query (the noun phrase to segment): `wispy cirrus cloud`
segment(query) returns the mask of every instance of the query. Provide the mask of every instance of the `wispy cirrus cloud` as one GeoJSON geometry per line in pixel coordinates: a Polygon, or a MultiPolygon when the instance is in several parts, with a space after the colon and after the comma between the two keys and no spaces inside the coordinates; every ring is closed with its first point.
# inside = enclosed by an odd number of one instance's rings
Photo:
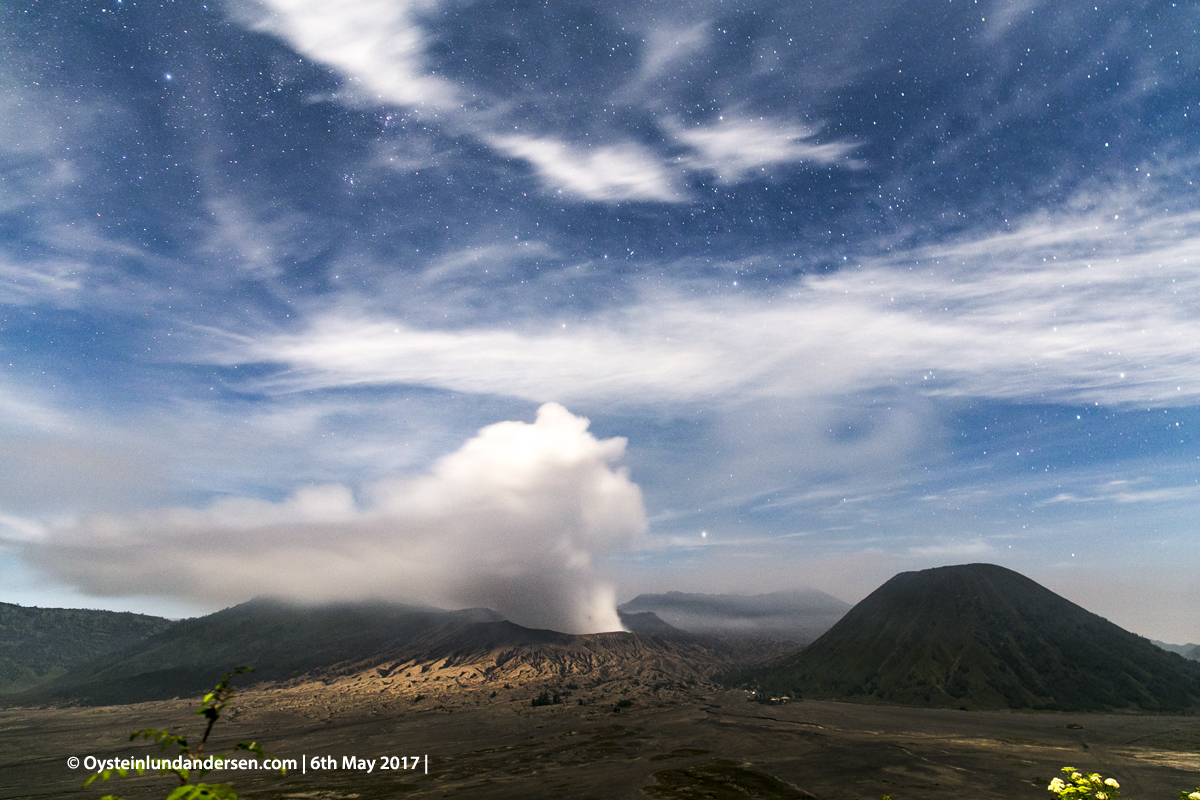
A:
{"type": "Polygon", "coordinates": [[[547,189],[573,199],[593,201],[641,201],[678,202],[683,196],[673,183],[662,157],[631,141],[618,141],[586,147],[571,145],[552,135],[531,136],[506,133],[502,108],[507,98],[490,98],[502,107],[499,118],[482,97],[468,103],[461,87],[433,73],[423,61],[427,37],[416,16],[437,7],[437,0],[416,0],[412,2],[312,2],[308,0],[269,0],[266,5],[274,14],[256,17],[246,9],[241,13],[256,28],[278,34],[302,52],[331,66],[351,79],[346,87],[351,99],[360,102],[401,105],[425,110],[458,128],[469,131],[506,156],[529,162],[547,189]]]}
{"type": "Polygon", "coordinates": [[[631,142],[584,147],[571,146],[552,137],[534,137],[511,135],[487,136],[488,141],[501,152],[528,161],[534,167],[547,190],[592,201],[639,201],[678,202],[685,199],[685,194],[677,188],[678,178],[674,178],[658,156],[642,146],[631,142]]]}
{"type": "Polygon", "coordinates": [[[648,26],[642,61],[637,77],[624,91],[633,93],[647,92],[654,81],[669,73],[671,66],[704,48],[709,39],[708,30],[711,23],[707,21],[693,22],[685,24],[681,23],[675,26],[648,26]]]}
{"type": "Polygon", "coordinates": [[[1200,484],[1138,488],[1140,484],[1126,480],[1108,481],[1087,493],[1075,492],[1061,492],[1037,504],[1043,506],[1063,504],[1108,503],[1128,504],[1139,503],[1173,503],[1191,500],[1200,496],[1200,484]]]}
{"type": "Polygon", "coordinates": [[[77,295],[83,284],[82,276],[87,270],[86,263],[56,258],[52,258],[31,263],[19,264],[0,260],[0,303],[11,305],[21,305],[45,302],[61,306],[69,306],[77,301],[77,295]]]}
{"type": "Polygon", "coordinates": [[[26,386],[19,386],[0,384],[0,416],[4,419],[6,431],[9,435],[63,434],[72,431],[75,426],[75,416],[52,402],[45,391],[38,391],[26,386]]]}
{"type": "Polygon", "coordinates": [[[278,363],[288,368],[262,386],[276,392],[351,385],[416,384],[469,392],[498,393],[533,400],[595,400],[639,404],[731,395],[744,398],[821,396],[887,386],[906,386],[920,394],[1071,403],[1182,405],[1200,399],[1200,358],[1192,344],[1200,339],[1200,317],[1186,299],[1200,291],[1200,214],[1188,212],[1123,221],[1120,214],[1092,212],[1029,220],[1009,232],[958,240],[874,259],[831,276],[809,276],[770,296],[742,295],[697,299],[669,293],[643,295],[641,302],[552,327],[529,323],[513,328],[419,329],[386,317],[331,311],[316,314],[305,331],[224,338],[225,345],[204,357],[222,363],[278,363]]]}
{"type": "MultiPolygon", "coordinates": [[[[784,164],[858,165],[850,156],[857,145],[843,141],[820,142],[816,130],[785,119],[750,118],[731,113],[709,124],[691,127],[668,121],[656,124],[663,139],[651,144],[635,142],[631,132],[603,125],[584,131],[595,144],[570,144],[561,120],[547,127],[544,119],[535,135],[511,133],[517,122],[529,122],[515,98],[444,77],[426,60],[430,39],[420,20],[439,6],[437,0],[315,2],[311,0],[265,0],[264,6],[240,6],[236,16],[254,28],[281,36],[299,51],[334,68],[346,78],[342,99],[352,104],[404,105],[472,136],[503,155],[530,163],[546,190],[569,199],[597,202],[635,201],[677,203],[688,199],[686,183],[689,174],[708,174],[728,186],[784,164]]],[[[653,25],[646,31],[651,40],[641,71],[609,92],[608,105],[634,108],[645,107],[653,76],[690,49],[701,47],[706,39],[703,23],[665,34],[653,25]]],[[[591,107],[605,98],[578,97],[574,104],[591,107]]],[[[667,115],[678,113],[678,101],[665,97],[667,115]]],[[[557,98],[561,87],[537,87],[557,98]]],[[[471,52],[465,59],[485,57],[471,52]]]]}
{"type": "Polygon", "coordinates": [[[850,156],[857,146],[854,142],[835,141],[822,143],[817,140],[818,131],[783,120],[744,117],[731,112],[720,116],[714,124],[689,127],[672,125],[668,129],[675,138],[693,151],[682,160],[689,169],[710,173],[720,184],[731,185],[751,177],[767,177],[780,165],[805,163],[820,166],[836,165],[846,167],[862,166],[850,156]]]}

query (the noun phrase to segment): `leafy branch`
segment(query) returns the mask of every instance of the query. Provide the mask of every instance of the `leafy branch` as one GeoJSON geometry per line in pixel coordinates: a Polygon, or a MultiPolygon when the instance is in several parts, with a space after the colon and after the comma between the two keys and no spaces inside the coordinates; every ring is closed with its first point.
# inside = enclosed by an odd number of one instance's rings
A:
{"type": "MultiPolygon", "coordinates": [[[[157,742],[163,752],[173,746],[179,749],[174,759],[164,757],[158,770],[160,776],[173,775],[180,783],[165,800],[237,800],[237,794],[230,785],[204,783],[201,779],[209,772],[221,768],[227,757],[223,755],[203,757],[209,737],[223,710],[229,706],[234,692],[232,680],[235,676],[254,671],[251,667],[241,666],[225,674],[212,691],[204,696],[201,707],[193,713],[207,718],[207,724],[200,741],[194,752],[185,737],[164,729],[144,729],[130,733],[130,742],[141,738],[157,742]]],[[[94,774],[83,784],[85,788],[97,780],[105,782],[114,777],[127,778],[132,772],[142,776],[146,771],[143,767],[136,766],[131,768],[108,768],[94,774]]],[[[234,746],[234,751],[247,751],[266,761],[267,755],[258,742],[240,742],[234,746]]],[[[115,795],[106,795],[100,800],[122,800],[115,795]]],[[[286,769],[280,769],[281,774],[286,774],[286,769]]]]}

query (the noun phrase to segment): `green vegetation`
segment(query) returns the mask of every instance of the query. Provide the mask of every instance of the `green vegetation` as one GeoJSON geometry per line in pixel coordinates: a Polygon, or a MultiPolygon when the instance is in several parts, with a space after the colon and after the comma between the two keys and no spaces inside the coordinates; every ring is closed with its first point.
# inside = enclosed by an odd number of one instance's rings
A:
{"type": "Polygon", "coordinates": [[[564,703],[564,696],[557,692],[552,694],[547,691],[542,691],[538,696],[533,699],[531,703],[532,707],[539,707],[553,705],[558,705],[564,703]]]}
{"type": "MultiPolygon", "coordinates": [[[[237,794],[230,785],[205,783],[200,779],[215,769],[219,769],[228,756],[222,755],[205,757],[204,751],[210,735],[224,708],[228,706],[234,693],[231,681],[235,675],[253,671],[250,667],[239,667],[226,674],[211,692],[204,696],[201,707],[195,713],[206,718],[207,724],[199,744],[194,751],[184,737],[166,730],[148,729],[136,731],[128,737],[132,741],[141,738],[158,742],[162,751],[175,747],[178,753],[156,760],[158,774],[174,776],[179,785],[167,795],[167,800],[237,800],[237,794]]],[[[127,778],[132,772],[142,776],[148,771],[146,767],[136,766],[132,768],[109,768],[96,773],[83,784],[84,789],[97,780],[106,782],[114,777],[127,778]]],[[[234,751],[246,751],[264,761],[269,757],[257,742],[240,742],[235,746],[234,751]]],[[[121,800],[115,795],[106,795],[100,800],[121,800]]]]}
{"type": "Polygon", "coordinates": [[[1055,777],[1046,788],[1058,797],[1073,800],[1118,800],[1120,796],[1119,783],[1113,777],[1105,778],[1098,773],[1083,774],[1070,767],[1065,767],[1060,770],[1067,775],[1067,780],[1055,777]]]}
{"type": "MultiPolygon", "coordinates": [[[[1068,778],[1054,778],[1046,788],[1057,797],[1072,800],[1120,800],[1120,783],[1113,777],[1106,778],[1098,773],[1083,774],[1073,767],[1067,766],[1060,770],[1068,778]]],[[[1179,792],[1179,800],[1200,800],[1200,786],[1193,792],[1183,791],[1179,792]]]]}
{"type": "Polygon", "coordinates": [[[0,602],[0,694],[10,694],[31,689],[60,677],[75,667],[136,644],[171,627],[174,623],[162,618],[124,612],[28,607],[0,602]]]}

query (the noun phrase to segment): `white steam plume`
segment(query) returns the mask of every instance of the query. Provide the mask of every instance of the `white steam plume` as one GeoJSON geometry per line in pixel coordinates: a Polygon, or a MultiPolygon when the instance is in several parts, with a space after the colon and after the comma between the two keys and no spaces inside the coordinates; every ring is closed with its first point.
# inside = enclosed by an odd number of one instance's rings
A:
{"type": "Polygon", "coordinates": [[[380,482],[365,488],[357,500],[347,487],[335,484],[301,489],[280,503],[245,498],[223,499],[204,509],[166,508],[124,517],[94,516],[19,544],[29,562],[96,595],[154,594],[210,603],[236,603],[264,593],[314,602],[379,598],[419,601],[449,607],[489,606],[516,623],[576,633],[620,629],[612,590],[595,575],[592,562],[595,556],[631,547],[647,528],[640,490],[615,464],[625,452],[625,439],[598,440],[587,431],[589,422],[552,403],[541,406],[534,424],[508,420],[485,427],[458,450],[438,460],[426,475],[380,482]]]}

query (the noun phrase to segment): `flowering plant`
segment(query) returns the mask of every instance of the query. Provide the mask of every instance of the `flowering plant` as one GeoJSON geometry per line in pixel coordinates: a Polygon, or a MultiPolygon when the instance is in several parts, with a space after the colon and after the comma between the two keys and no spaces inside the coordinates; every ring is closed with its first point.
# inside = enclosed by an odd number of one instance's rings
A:
{"type": "MultiPolygon", "coordinates": [[[[1104,778],[1098,773],[1084,774],[1071,767],[1065,767],[1060,771],[1067,775],[1067,780],[1055,777],[1047,788],[1059,798],[1066,798],[1070,800],[1116,800],[1120,797],[1119,784],[1114,778],[1104,778]]],[[[1189,792],[1185,790],[1179,793],[1179,800],[1200,800],[1200,786],[1195,791],[1189,792]]]]}
{"type": "Polygon", "coordinates": [[[1058,797],[1070,800],[1116,800],[1120,797],[1119,784],[1114,778],[1104,778],[1099,773],[1083,774],[1071,767],[1065,767],[1060,771],[1069,776],[1067,780],[1057,777],[1052,780],[1047,788],[1058,797]]]}

